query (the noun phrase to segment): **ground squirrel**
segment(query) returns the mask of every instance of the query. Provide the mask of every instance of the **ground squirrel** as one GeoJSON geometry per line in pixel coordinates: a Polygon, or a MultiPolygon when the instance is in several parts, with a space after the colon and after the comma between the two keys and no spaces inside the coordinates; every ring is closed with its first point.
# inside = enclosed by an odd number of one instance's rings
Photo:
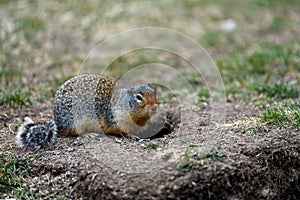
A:
{"type": "Polygon", "coordinates": [[[68,80],[60,86],[56,92],[53,104],[54,119],[47,123],[35,123],[27,118],[27,122],[19,128],[16,138],[16,143],[21,147],[34,149],[38,149],[44,146],[51,145],[55,140],[58,134],[68,136],[86,135],[90,133],[121,134],[130,134],[135,131],[147,126],[149,120],[156,112],[158,108],[158,103],[155,90],[148,84],[142,84],[131,87],[124,88],[120,88],[114,78],[100,75],[85,74],[76,76],[68,80]]]}

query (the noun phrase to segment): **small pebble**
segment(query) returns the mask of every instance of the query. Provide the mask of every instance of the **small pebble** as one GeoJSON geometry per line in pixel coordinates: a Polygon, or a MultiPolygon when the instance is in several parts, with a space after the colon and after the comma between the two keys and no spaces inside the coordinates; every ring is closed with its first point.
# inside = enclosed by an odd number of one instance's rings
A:
{"type": "Polygon", "coordinates": [[[68,148],[67,151],[69,152],[73,152],[74,150],[74,148],[68,148]]]}
{"type": "Polygon", "coordinates": [[[118,143],[122,143],[122,140],[117,138],[115,138],[115,141],[118,143]]]}

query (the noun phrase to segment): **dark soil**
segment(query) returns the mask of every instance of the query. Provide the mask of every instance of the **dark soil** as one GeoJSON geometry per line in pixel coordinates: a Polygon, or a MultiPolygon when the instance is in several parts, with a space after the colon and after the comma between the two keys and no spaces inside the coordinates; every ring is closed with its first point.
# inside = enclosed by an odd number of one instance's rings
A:
{"type": "MultiPolygon", "coordinates": [[[[217,126],[207,126],[206,108],[194,118],[190,118],[180,129],[174,128],[179,121],[178,112],[168,111],[169,125],[163,134],[148,140],[137,140],[130,138],[109,136],[100,134],[94,137],[75,137],[71,138],[59,137],[53,146],[35,152],[18,148],[14,142],[17,124],[21,124],[23,117],[28,116],[37,121],[47,121],[51,116],[51,104],[44,104],[38,107],[33,106],[22,109],[2,109],[0,117],[1,139],[1,150],[7,154],[28,163],[30,170],[26,185],[32,189],[36,189],[47,198],[58,198],[62,195],[68,199],[299,199],[300,195],[299,177],[300,169],[300,138],[298,130],[288,129],[283,130],[273,127],[254,133],[248,130],[249,126],[249,117],[257,115],[257,109],[253,106],[240,103],[227,104],[227,123],[217,126]],[[178,167],[184,153],[194,153],[195,160],[199,161],[218,144],[217,157],[202,164],[198,163],[191,167],[178,167]],[[149,148],[148,144],[155,144],[157,148],[149,148]],[[188,146],[193,143],[200,146],[188,146]],[[173,130],[168,134],[168,130],[173,130]]],[[[6,194],[0,194],[4,198],[6,194]]]]}

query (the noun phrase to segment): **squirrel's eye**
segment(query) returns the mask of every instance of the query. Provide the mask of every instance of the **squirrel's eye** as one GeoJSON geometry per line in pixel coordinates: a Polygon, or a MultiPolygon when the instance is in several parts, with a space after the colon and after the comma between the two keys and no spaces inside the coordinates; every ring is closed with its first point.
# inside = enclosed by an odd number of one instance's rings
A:
{"type": "Polygon", "coordinates": [[[139,94],[138,95],[137,93],[136,98],[138,102],[143,102],[143,97],[139,94]]]}

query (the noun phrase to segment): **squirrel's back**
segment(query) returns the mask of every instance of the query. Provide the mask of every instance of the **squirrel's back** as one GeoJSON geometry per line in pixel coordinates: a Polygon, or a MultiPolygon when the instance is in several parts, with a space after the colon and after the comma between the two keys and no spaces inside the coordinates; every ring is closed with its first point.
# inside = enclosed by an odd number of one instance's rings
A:
{"type": "Polygon", "coordinates": [[[116,84],[116,80],[110,77],[98,75],[85,74],[77,76],[70,79],[61,85],[56,92],[53,104],[54,120],[60,133],[61,134],[66,136],[73,135],[81,135],[90,132],[99,132],[100,130],[106,133],[111,132],[117,132],[117,130],[110,130],[115,123],[112,116],[113,116],[111,109],[110,103],[114,89],[116,84]]]}

